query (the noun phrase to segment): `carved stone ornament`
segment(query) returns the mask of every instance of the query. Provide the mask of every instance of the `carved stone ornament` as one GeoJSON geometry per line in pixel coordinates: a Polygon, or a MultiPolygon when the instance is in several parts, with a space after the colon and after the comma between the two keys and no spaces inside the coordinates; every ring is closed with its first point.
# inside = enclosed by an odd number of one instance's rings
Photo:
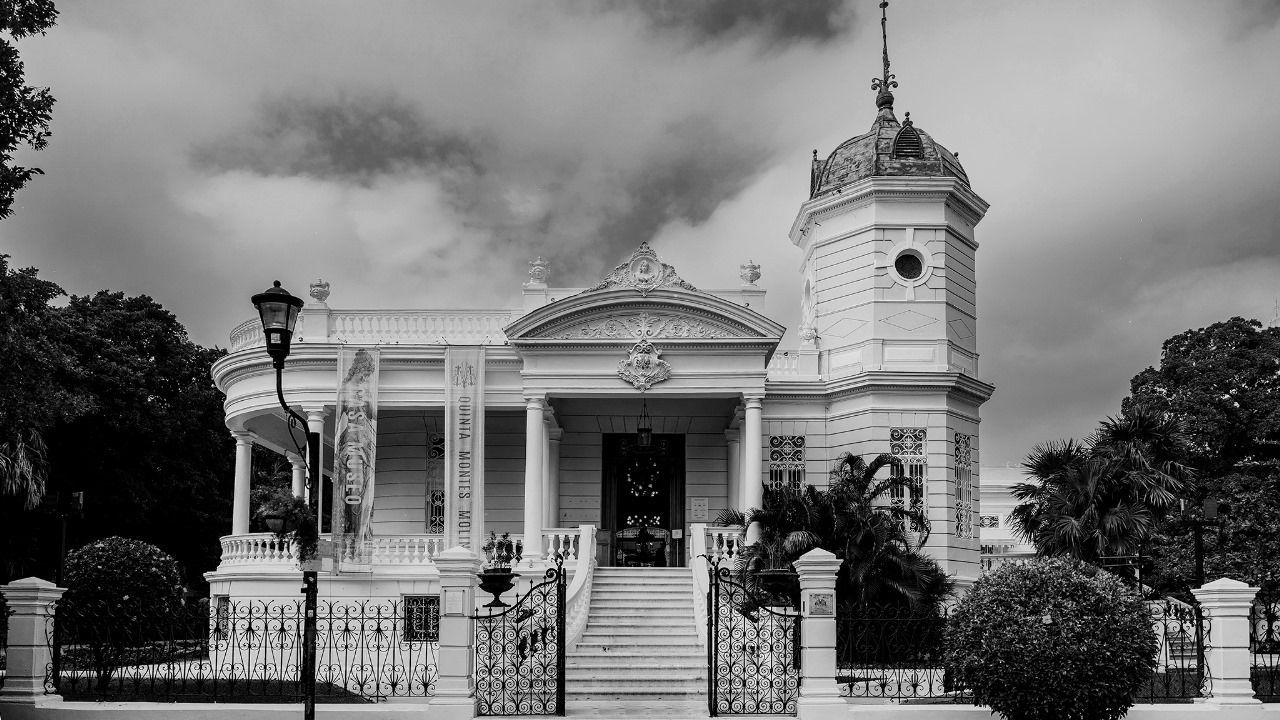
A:
{"type": "Polygon", "coordinates": [[[741,335],[721,326],[673,314],[643,312],[638,314],[606,317],[583,322],[553,333],[555,339],[571,340],[578,339],[627,339],[658,338],[697,339],[726,338],[741,335]]]}
{"type": "Polygon", "coordinates": [[[745,263],[740,265],[740,272],[739,276],[744,286],[754,286],[761,276],[760,265],[755,263],[751,259],[745,263]]]}
{"type": "Polygon", "coordinates": [[[330,295],[330,284],[322,278],[318,278],[315,282],[311,283],[309,289],[309,296],[320,303],[324,303],[330,295]]]}
{"type": "Polygon", "coordinates": [[[529,280],[530,284],[546,284],[548,276],[548,264],[540,255],[535,259],[529,262],[529,280]]]}
{"type": "Polygon", "coordinates": [[[669,378],[671,374],[670,364],[660,359],[660,352],[649,340],[641,340],[632,347],[626,360],[619,361],[618,368],[618,374],[625,381],[631,384],[638,390],[644,391],[656,384],[669,378]]]}
{"type": "Polygon", "coordinates": [[[643,296],[658,288],[676,288],[697,291],[695,287],[680,278],[673,267],[660,261],[656,253],[646,242],[642,242],[629,260],[618,266],[599,284],[590,288],[586,292],[623,288],[635,289],[643,296]]]}

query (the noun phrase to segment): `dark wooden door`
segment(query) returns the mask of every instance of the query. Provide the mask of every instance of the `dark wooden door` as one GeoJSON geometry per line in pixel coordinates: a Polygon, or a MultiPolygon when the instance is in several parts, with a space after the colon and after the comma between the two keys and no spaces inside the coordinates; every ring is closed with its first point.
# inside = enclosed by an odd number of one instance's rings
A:
{"type": "Polygon", "coordinates": [[[602,439],[602,529],[611,539],[608,564],[684,566],[684,540],[681,536],[684,528],[684,479],[685,463],[684,436],[677,434],[654,434],[651,448],[643,449],[636,446],[634,434],[603,434],[602,439]]]}

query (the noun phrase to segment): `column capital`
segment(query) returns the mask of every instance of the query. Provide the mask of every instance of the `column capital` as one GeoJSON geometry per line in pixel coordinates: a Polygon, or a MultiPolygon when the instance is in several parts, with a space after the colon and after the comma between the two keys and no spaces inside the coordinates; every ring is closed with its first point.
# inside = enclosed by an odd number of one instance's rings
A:
{"type": "Polygon", "coordinates": [[[286,451],[285,455],[290,464],[296,468],[299,467],[305,467],[305,461],[302,456],[293,451],[286,451]]]}
{"type": "Polygon", "coordinates": [[[743,399],[744,405],[746,409],[759,409],[762,407],[762,403],[764,396],[763,394],[749,394],[743,393],[743,399]]]}
{"type": "Polygon", "coordinates": [[[548,429],[547,434],[548,440],[553,443],[559,443],[564,435],[564,430],[557,426],[548,429]]]}
{"type": "Polygon", "coordinates": [[[231,436],[235,439],[237,446],[252,445],[253,443],[253,436],[250,432],[242,430],[231,430],[231,436]]]}
{"type": "Polygon", "coordinates": [[[732,443],[740,442],[741,432],[739,428],[733,427],[725,430],[724,435],[727,442],[732,443]]]}
{"type": "Polygon", "coordinates": [[[317,405],[305,404],[301,407],[309,422],[313,422],[317,420],[323,420],[328,414],[328,407],[322,404],[317,405]]]}
{"type": "Polygon", "coordinates": [[[546,398],[545,394],[540,394],[538,395],[525,395],[524,398],[527,410],[533,409],[542,410],[546,405],[546,398]]]}

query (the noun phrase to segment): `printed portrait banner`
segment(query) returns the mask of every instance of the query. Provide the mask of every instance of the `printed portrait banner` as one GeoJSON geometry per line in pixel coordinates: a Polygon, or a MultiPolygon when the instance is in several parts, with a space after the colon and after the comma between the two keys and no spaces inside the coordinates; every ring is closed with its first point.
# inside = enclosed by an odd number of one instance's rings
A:
{"type": "Polygon", "coordinates": [[[368,553],[371,538],[375,483],[379,356],[378,349],[342,347],[338,356],[338,391],[336,415],[331,526],[333,531],[335,572],[341,571],[342,565],[366,566],[371,562],[368,553]]]}
{"type": "Polygon", "coordinates": [[[479,535],[483,532],[483,478],[485,355],[483,346],[451,346],[446,351],[445,445],[446,457],[445,469],[447,508],[446,547],[462,546],[478,551],[483,542],[479,535]]]}

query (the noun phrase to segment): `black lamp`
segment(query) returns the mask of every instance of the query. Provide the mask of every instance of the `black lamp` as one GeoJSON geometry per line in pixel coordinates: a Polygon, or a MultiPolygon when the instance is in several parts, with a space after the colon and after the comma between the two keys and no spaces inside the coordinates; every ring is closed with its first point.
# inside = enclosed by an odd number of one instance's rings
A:
{"type": "Polygon", "coordinates": [[[251,301],[258,310],[265,335],[268,354],[272,357],[274,367],[282,369],[284,360],[289,356],[291,339],[294,331],[298,314],[304,303],[302,299],[294,296],[281,287],[281,283],[277,279],[272,287],[261,293],[252,296],[251,301]]]}
{"type": "Polygon", "coordinates": [[[639,418],[637,432],[637,447],[642,448],[650,448],[652,445],[652,438],[653,434],[651,422],[647,409],[647,404],[642,394],[642,410],[639,418]]]}

